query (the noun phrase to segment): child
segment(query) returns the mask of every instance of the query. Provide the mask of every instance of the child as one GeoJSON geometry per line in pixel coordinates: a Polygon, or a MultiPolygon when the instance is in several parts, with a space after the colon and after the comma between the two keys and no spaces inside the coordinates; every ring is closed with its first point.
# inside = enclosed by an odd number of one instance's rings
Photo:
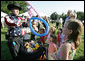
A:
{"type": "MultiPolygon", "coordinates": [[[[45,36],[41,36],[40,39],[40,40],[44,45],[45,43],[45,36]]],[[[40,30],[40,34],[41,34],[45,33],[45,29],[43,28],[38,29],[40,30]]]]}
{"type": "Polygon", "coordinates": [[[64,25],[63,30],[62,30],[64,35],[65,35],[66,38],[64,43],[62,44],[58,50],[57,52],[56,50],[56,54],[52,55],[53,58],[55,58],[55,60],[73,60],[75,53],[80,44],[81,40],[82,29],[83,25],[81,21],[76,19],[74,19],[67,21],[64,25]]]}
{"type": "Polygon", "coordinates": [[[58,31],[57,35],[57,39],[56,39],[58,47],[60,46],[61,38],[60,39],[61,33],[61,27],[58,31]]]}
{"type": "Polygon", "coordinates": [[[50,37],[49,42],[50,40],[48,48],[48,60],[54,60],[53,57],[50,56],[55,53],[57,50],[56,43],[55,45],[56,41],[56,36],[53,34],[51,34],[50,37]]]}
{"type": "Polygon", "coordinates": [[[54,34],[55,36],[55,26],[54,26],[50,28],[48,35],[46,35],[47,37],[47,41],[46,39],[47,43],[49,43],[49,39],[51,34],[54,34]]]}
{"type": "MultiPolygon", "coordinates": [[[[36,21],[35,23],[33,19],[33,25],[32,25],[34,30],[37,32],[38,32],[38,27],[37,29],[36,21]]],[[[34,34],[32,32],[31,34],[31,40],[35,40],[36,39],[34,34]]]]}
{"type": "Polygon", "coordinates": [[[50,35],[53,34],[55,35],[55,27],[51,27],[48,34],[47,34],[45,38],[46,38],[46,44],[47,42],[46,51],[46,57],[48,60],[48,54],[47,56],[48,52],[48,49],[47,49],[49,45],[50,41],[49,38],[50,40],[50,35]]]}
{"type": "MultiPolygon", "coordinates": [[[[45,15],[43,19],[48,23],[48,20],[46,16],[45,15]]],[[[44,23],[42,23],[44,28],[46,29],[46,27],[44,23]]]]}
{"type": "Polygon", "coordinates": [[[30,41],[30,37],[32,37],[30,35],[31,31],[29,27],[29,22],[28,24],[27,22],[23,24],[23,28],[21,29],[23,29],[22,34],[23,32],[23,40],[26,41],[30,41]]]}

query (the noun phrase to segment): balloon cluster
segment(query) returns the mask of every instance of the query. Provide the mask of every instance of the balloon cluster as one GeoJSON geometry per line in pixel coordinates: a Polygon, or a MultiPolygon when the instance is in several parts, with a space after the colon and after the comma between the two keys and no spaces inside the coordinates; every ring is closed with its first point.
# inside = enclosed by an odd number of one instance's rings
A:
{"type": "Polygon", "coordinates": [[[35,51],[40,47],[38,43],[34,41],[30,41],[32,42],[25,42],[25,50],[28,52],[34,52],[35,51]]]}

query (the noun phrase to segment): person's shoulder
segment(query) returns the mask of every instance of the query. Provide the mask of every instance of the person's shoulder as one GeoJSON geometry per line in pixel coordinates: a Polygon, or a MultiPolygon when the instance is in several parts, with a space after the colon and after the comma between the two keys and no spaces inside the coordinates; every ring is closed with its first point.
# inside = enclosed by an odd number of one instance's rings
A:
{"type": "Polygon", "coordinates": [[[71,44],[69,43],[64,43],[63,45],[62,43],[62,48],[67,48],[67,49],[71,47],[71,44]]]}

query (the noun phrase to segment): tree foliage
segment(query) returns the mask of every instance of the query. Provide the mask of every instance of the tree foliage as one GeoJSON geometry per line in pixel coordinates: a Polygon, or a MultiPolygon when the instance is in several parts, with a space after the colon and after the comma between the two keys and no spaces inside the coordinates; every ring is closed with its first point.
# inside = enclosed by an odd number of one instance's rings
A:
{"type": "Polygon", "coordinates": [[[10,10],[7,9],[7,5],[11,3],[15,3],[15,2],[19,3],[19,4],[22,8],[23,10],[20,11],[20,14],[25,12],[29,9],[26,7],[27,5],[30,6],[26,3],[24,2],[26,1],[1,1],[1,11],[6,13],[9,14],[10,14],[10,10]]]}
{"type": "Polygon", "coordinates": [[[60,19],[61,17],[64,21],[65,20],[67,15],[63,13],[60,15],[60,19]]]}
{"type": "Polygon", "coordinates": [[[57,20],[58,16],[59,15],[55,12],[51,14],[50,18],[53,20],[57,20]]]}
{"type": "Polygon", "coordinates": [[[77,12],[77,18],[82,21],[83,19],[84,21],[84,12],[77,12]]]}
{"type": "MultiPolygon", "coordinates": [[[[52,20],[55,20],[59,17],[63,19],[64,21],[65,19],[67,15],[67,14],[62,13],[61,15],[60,15],[55,12],[51,14],[50,17],[52,20]]],[[[82,20],[80,21],[84,20],[84,12],[78,11],[79,12],[74,11],[77,13],[77,19],[82,20]]]]}

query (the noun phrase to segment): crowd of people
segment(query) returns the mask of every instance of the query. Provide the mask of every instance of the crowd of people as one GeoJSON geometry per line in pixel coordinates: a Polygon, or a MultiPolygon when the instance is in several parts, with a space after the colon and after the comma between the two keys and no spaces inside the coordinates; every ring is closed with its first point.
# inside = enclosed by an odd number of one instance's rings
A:
{"type": "MultiPolygon", "coordinates": [[[[36,40],[40,41],[43,45],[45,47],[47,47],[47,60],[73,60],[73,58],[77,49],[80,44],[81,40],[82,29],[82,25],[81,20],[80,22],[77,18],[77,14],[72,12],[72,10],[68,10],[67,15],[67,16],[64,23],[63,24],[60,28],[58,28],[55,26],[51,26],[47,35],[46,36],[38,37],[32,33],[31,32],[30,28],[29,27],[29,17],[24,20],[20,17],[18,17],[19,11],[20,10],[22,10],[21,7],[17,6],[19,5],[14,3],[13,7],[10,3],[7,7],[12,12],[9,16],[5,17],[5,21],[8,26],[8,31],[6,37],[8,41],[8,45],[13,58],[15,58],[16,55],[17,57],[17,53],[18,51],[19,53],[19,49],[23,42],[22,39],[21,35],[22,36],[25,38],[23,39],[28,41],[32,40],[36,40]],[[11,45],[13,40],[14,40],[19,44],[16,48],[17,52],[16,52],[11,45]],[[55,33],[57,28],[57,31],[58,29],[57,34],[55,33]],[[47,44],[47,46],[44,45],[47,44]],[[40,39],[37,39],[38,38],[40,39]]],[[[36,32],[41,34],[44,33],[45,33],[46,27],[43,23],[37,20],[32,20],[32,24],[33,28],[36,32]],[[40,26],[42,23],[43,27],[40,26]]],[[[46,17],[45,17],[42,19],[46,20],[47,24],[48,22],[46,17]]]]}

